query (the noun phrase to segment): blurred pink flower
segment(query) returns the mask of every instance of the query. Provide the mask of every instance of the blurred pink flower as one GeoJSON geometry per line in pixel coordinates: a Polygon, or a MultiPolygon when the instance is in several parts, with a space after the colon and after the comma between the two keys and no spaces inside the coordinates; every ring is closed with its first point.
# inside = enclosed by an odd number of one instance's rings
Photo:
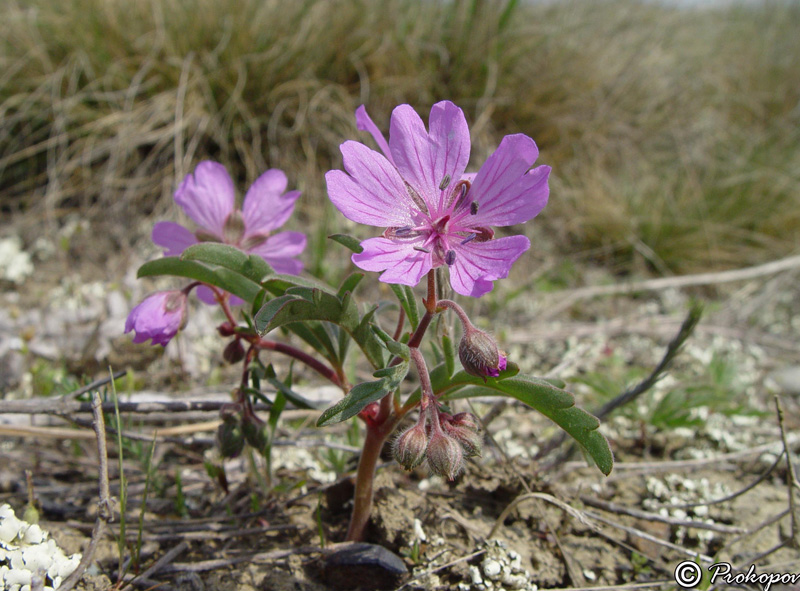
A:
{"type": "MultiPolygon", "coordinates": [[[[157,222],[153,228],[152,237],[154,243],[164,248],[166,256],[179,256],[188,246],[204,241],[219,242],[235,246],[251,254],[260,255],[277,273],[298,274],[303,270],[303,263],[295,258],[305,249],[306,236],[299,232],[273,232],[285,223],[292,214],[295,202],[300,195],[299,191],[285,192],[288,178],[280,169],[270,169],[257,178],[245,195],[242,209],[235,209],[235,191],[232,179],[222,164],[204,160],[198,164],[193,174],[186,176],[174,196],[175,201],[200,228],[194,232],[175,222],[157,222]]],[[[197,295],[209,304],[214,302],[213,296],[208,288],[200,288],[197,295]]]]}
{"type": "Polygon", "coordinates": [[[507,226],[526,222],[538,214],[547,203],[550,166],[531,167],[539,153],[533,140],[523,134],[507,135],[476,174],[465,174],[470,154],[469,130],[462,110],[448,100],[434,104],[429,115],[429,131],[410,105],[399,105],[392,113],[388,143],[362,107],[356,111],[357,126],[372,134],[384,155],[352,140],[341,144],[345,171],[333,170],[326,174],[329,198],[347,218],[359,223],[386,228],[382,236],[362,241],[363,252],[352,256],[353,263],[365,270],[382,272],[380,281],[415,286],[429,270],[444,265],[449,266],[451,287],[459,294],[478,297],[490,291],[495,280],[506,277],[517,258],[531,246],[529,240],[522,234],[495,239],[491,226],[507,226]]]}
{"type": "Polygon", "coordinates": [[[152,338],[152,344],[166,346],[169,342],[186,323],[187,297],[183,291],[172,290],[153,293],[147,297],[131,311],[126,321],[125,332],[135,331],[133,343],[142,343],[152,338]]]}

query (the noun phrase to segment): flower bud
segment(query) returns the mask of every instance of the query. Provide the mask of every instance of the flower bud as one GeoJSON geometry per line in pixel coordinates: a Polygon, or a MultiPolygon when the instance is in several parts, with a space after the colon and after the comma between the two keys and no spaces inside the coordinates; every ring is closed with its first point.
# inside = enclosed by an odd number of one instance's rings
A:
{"type": "Polygon", "coordinates": [[[141,343],[150,339],[153,345],[159,344],[165,346],[187,322],[187,296],[183,291],[173,290],[153,293],[146,298],[131,311],[126,321],[125,332],[135,331],[133,343],[141,343]]]}
{"type": "Polygon", "coordinates": [[[452,481],[463,467],[463,462],[464,454],[461,444],[453,438],[445,434],[442,430],[433,433],[427,448],[426,453],[427,458],[431,471],[436,474],[447,478],[452,481]]]}
{"type": "Polygon", "coordinates": [[[393,454],[398,463],[407,470],[411,470],[423,462],[428,442],[424,426],[420,424],[417,424],[410,428],[396,438],[393,445],[393,454]]]}
{"type": "Polygon", "coordinates": [[[484,378],[489,377],[498,377],[501,371],[506,370],[506,357],[498,349],[496,341],[487,333],[469,325],[465,330],[459,345],[459,357],[465,371],[472,375],[484,378]]]}
{"type": "Polygon", "coordinates": [[[222,337],[229,337],[234,335],[236,327],[231,323],[226,321],[221,324],[217,327],[218,334],[222,337]]]}
{"type": "Polygon", "coordinates": [[[457,441],[461,446],[466,458],[481,456],[483,439],[479,429],[473,429],[468,426],[458,424],[452,421],[442,421],[442,427],[445,433],[457,441]]]}
{"type": "Polygon", "coordinates": [[[255,416],[244,417],[242,424],[242,430],[246,441],[258,452],[263,454],[267,448],[270,442],[270,438],[267,424],[255,416]]]}
{"type": "Polygon", "coordinates": [[[226,346],[223,352],[223,357],[226,362],[230,364],[234,364],[240,362],[245,356],[245,350],[239,339],[235,339],[226,346]]]}
{"type": "Polygon", "coordinates": [[[241,424],[235,420],[225,420],[220,425],[217,431],[217,441],[221,456],[225,458],[235,458],[240,454],[244,446],[245,440],[243,433],[241,424]]]}

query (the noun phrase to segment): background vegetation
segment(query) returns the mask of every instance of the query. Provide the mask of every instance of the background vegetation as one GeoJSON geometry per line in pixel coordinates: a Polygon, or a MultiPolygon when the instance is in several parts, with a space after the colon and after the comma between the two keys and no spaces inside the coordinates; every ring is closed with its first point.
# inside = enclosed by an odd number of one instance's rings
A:
{"type": "Polygon", "coordinates": [[[0,5],[0,206],[4,218],[39,235],[58,225],[65,212],[76,211],[86,219],[113,224],[108,234],[116,246],[129,246],[146,235],[148,216],[165,216],[177,181],[202,158],[218,159],[235,171],[243,188],[267,167],[282,167],[305,195],[297,224],[313,232],[312,269],[321,270],[325,234],[342,230],[339,217],[319,215],[326,205],[323,172],[340,164],[338,144],[357,135],[352,111],[362,102],[385,130],[394,105],[408,101],[424,114],[432,103],[447,97],[465,109],[473,137],[473,165],[479,165],[506,133],[525,132],[540,144],[541,162],[554,166],[551,205],[528,232],[535,238],[545,232],[562,253],[582,253],[626,271],[642,266],[662,274],[749,264],[797,251],[800,234],[800,4],[772,2],[715,9],[689,10],[626,1],[533,3],[510,0],[389,0],[380,4],[367,0],[238,0],[232,4],[206,0],[7,0],[0,5]]]}

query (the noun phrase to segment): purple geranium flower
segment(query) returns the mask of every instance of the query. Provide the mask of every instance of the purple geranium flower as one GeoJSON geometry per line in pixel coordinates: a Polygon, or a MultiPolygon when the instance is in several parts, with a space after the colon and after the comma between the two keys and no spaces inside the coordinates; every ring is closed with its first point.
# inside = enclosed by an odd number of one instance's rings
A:
{"type": "MultiPolygon", "coordinates": [[[[299,191],[286,192],[287,178],[281,170],[271,169],[262,174],[247,191],[241,210],[235,208],[235,189],[230,176],[222,164],[210,161],[203,161],[197,165],[194,173],[186,176],[174,196],[175,201],[200,228],[195,233],[175,222],[157,222],[152,233],[153,242],[164,248],[166,256],[179,256],[188,246],[203,241],[220,242],[235,246],[249,253],[259,255],[278,273],[299,274],[303,268],[303,263],[295,258],[306,246],[306,236],[299,232],[273,232],[287,221],[293,211],[295,202],[300,195],[299,191]]],[[[200,289],[197,294],[204,302],[213,303],[213,297],[209,289],[200,289]]]]}
{"type": "Polygon", "coordinates": [[[495,238],[491,226],[507,226],[528,221],[542,210],[548,200],[548,166],[531,167],[539,154],[533,139],[521,134],[507,136],[476,174],[465,174],[470,152],[469,130],[462,110],[448,100],[432,106],[428,132],[420,118],[410,105],[399,105],[392,113],[388,144],[362,105],[356,113],[358,127],[371,133],[384,153],[380,154],[355,141],[348,141],[340,145],[346,172],[334,170],[326,174],[329,198],[347,218],[359,223],[386,228],[383,236],[362,241],[363,252],[352,256],[353,263],[366,271],[382,271],[381,281],[415,286],[430,269],[445,265],[449,266],[451,287],[459,294],[478,297],[490,291],[495,280],[506,277],[514,261],[531,246],[529,240],[523,235],[495,238]]]}
{"type": "Polygon", "coordinates": [[[125,333],[135,330],[134,343],[142,343],[152,338],[152,344],[166,346],[170,341],[184,325],[186,321],[187,297],[184,291],[172,290],[153,293],[146,298],[131,311],[126,321],[125,333]]]}

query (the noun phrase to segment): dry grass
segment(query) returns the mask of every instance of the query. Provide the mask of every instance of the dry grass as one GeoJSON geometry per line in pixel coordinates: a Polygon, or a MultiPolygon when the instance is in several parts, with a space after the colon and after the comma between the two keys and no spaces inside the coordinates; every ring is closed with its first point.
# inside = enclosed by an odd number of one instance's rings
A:
{"type": "MultiPolygon", "coordinates": [[[[627,268],[641,260],[661,273],[755,262],[796,250],[800,244],[800,39],[800,6],[766,2],[762,7],[693,12],[627,2],[563,2],[543,6],[496,0],[440,2],[393,0],[377,5],[367,0],[310,1],[238,0],[235,8],[209,0],[153,0],[133,3],[120,0],[9,0],[0,7],[0,205],[4,213],[25,213],[14,219],[56,226],[65,210],[138,228],[135,221],[168,212],[175,183],[201,158],[219,159],[235,171],[243,187],[267,167],[281,167],[306,195],[297,224],[310,229],[316,245],[311,266],[319,271],[324,259],[324,236],[340,218],[318,215],[325,202],[323,172],[339,165],[338,144],[356,136],[352,110],[365,102],[376,121],[386,127],[392,106],[407,101],[424,111],[436,100],[449,97],[465,109],[473,134],[473,164],[479,164],[505,133],[526,132],[539,142],[543,162],[554,165],[553,200],[538,226],[550,228],[566,252],[598,248],[604,259],[627,268]]],[[[114,237],[124,245],[142,237],[135,230],[114,237]]]]}

